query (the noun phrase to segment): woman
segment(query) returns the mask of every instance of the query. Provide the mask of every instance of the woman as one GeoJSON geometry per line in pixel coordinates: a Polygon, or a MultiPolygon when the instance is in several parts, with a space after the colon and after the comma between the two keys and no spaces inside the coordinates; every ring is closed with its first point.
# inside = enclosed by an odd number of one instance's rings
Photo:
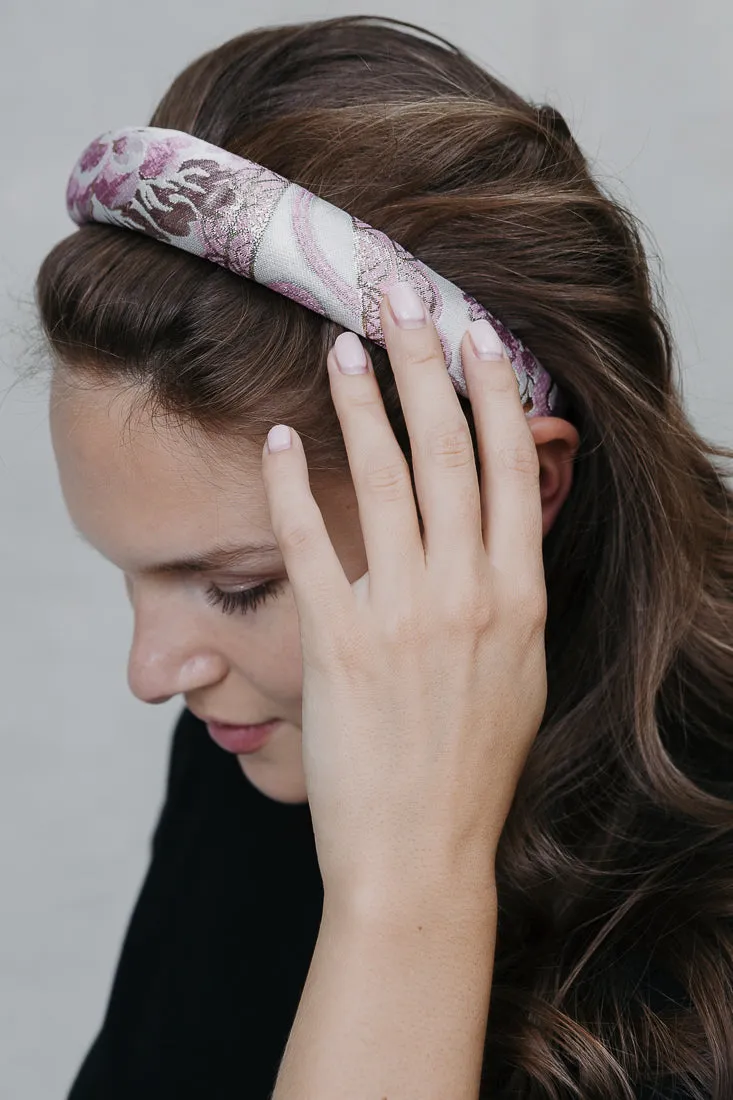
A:
{"type": "Polygon", "coordinates": [[[730,495],[717,459],[733,455],[699,438],[684,412],[673,373],[674,350],[633,217],[601,190],[559,113],[525,101],[445,41],[397,20],[351,17],[251,31],[189,64],[164,96],[149,125],[193,135],[294,181],[394,240],[487,309],[537,358],[567,402],[560,414],[525,417],[508,359],[483,364],[466,336],[460,344],[468,395],[450,388],[432,318],[402,331],[386,298],[378,304],[383,343],[367,338],[368,373],[339,378],[337,350],[359,357],[359,340],[331,318],[225,267],[120,225],[86,224],[51,251],[38,274],[38,307],[54,355],[50,424],[66,503],[79,530],[122,571],[136,618],[128,675],[136,696],[152,704],[180,693],[186,702],[175,732],[166,800],[154,837],[151,864],[127,933],[104,1023],[69,1098],[330,1097],[727,1098],[733,1095],[733,761],[731,757],[733,558],[728,544],[730,495]],[[468,560],[461,506],[477,502],[480,471],[485,526],[503,546],[507,613],[496,626],[494,581],[463,587],[463,616],[445,609],[468,560]],[[348,627],[390,577],[397,622],[391,645],[360,653],[348,627]],[[405,590],[413,591],[417,523],[445,570],[411,633],[398,618],[405,590]],[[441,436],[441,475],[424,473],[429,414],[456,406],[466,419],[477,467],[469,480],[458,437],[441,436]],[[292,428],[288,451],[263,447],[273,424],[292,428]],[[247,548],[215,561],[191,561],[214,543],[247,548]],[[406,511],[397,450],[417,497],[406,511]],[[254,733],[231,725],[277,722],[254,733]],[[465,674],[479,649],[481,676],[465,674]],[[380,500],[370,512],[365,477],[380,500]]]}

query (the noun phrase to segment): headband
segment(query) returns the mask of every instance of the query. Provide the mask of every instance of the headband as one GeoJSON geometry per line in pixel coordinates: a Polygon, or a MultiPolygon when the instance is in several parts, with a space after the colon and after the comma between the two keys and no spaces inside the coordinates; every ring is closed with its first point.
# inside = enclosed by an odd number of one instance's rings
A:
{"type": "Polygon", "coordinates": [[[559,415],[566,404],[562,393],[547,372],[515,336],[481,304],[420,261],[385,234],[270,169],[181,131],[151,127],[128,127],[104,133],[87,146],[71,172],[66,195],[68,213],[76,223],[99,222],[135,230],[209,260],[269,288],[386,348],[379,313],[381,295],[397,281],[409,282],[419,294],[436,325],[453,385],[461,396],[468,397],[459,346],[470,321],[486,318],[501,338],[519,382],[521,399],[527,416],[559,415]]]}

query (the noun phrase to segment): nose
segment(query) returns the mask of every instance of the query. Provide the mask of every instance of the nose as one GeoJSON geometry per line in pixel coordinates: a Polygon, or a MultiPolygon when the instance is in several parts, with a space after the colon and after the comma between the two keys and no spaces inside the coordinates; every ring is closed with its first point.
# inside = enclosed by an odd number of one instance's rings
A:
{"type": "Polygon", "coordinates": [[[141,598],[134,601],[135,624],[128,662],[127,679],[130,690],[141,701],[152,704],[163,703],[178,694],[188,695],[196,690],[217,683],[227,675],[228,665],[224,656],[197,626],[195,617],[161,599],[145,606],[141,598]]]}
{"type": "Polygon", "coordinates": [[[175,654],[164,654],[141,660],[135,651],[131,650],[127,679],[131,692],[141,701],[151,704],[161,704],[178,694],[188,695],[198,689],[212,685],[224,679],[227,668],[221,657],[214,653],[200,653],[185,660],[178,660],[175,654]]]}

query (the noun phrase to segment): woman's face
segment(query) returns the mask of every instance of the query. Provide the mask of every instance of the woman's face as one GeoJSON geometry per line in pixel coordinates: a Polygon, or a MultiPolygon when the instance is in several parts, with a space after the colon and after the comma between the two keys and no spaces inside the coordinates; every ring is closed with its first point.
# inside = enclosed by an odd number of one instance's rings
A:
{"type": "MultiPolygon", "coordinates": [[[[112,387],[83,388],[65,383],[56,371],[51,390],[50,428],[63,494],[72,521],[91,544],[122,571],[134,614],[134,628],[127,675],[132,692],[145,703],[163,702],[180,693],[197,716],[233,724],[252,724],[275,718],[283,720],[262,748],[238,758],[243,771],[264,794],[286,803],[307,801],[301,754],[301,659],[297,613],[280,552],[272,531],[262,478],[260,448],[245,443],[238,461],[198,444],[193,435],[137,412],[127,428],[133,395],[112,387]],[[231,593],[270,581],[278,582],[278,590],[246,612],[210,602],[217,589],[231,593]],[[207,555],[223,544],[241,548],[228,564],[192,571],[161,571],[160,567],[185,557],[207,555]],[[252,553],[253,546],[264,543],[271,547],[252,553]]],[[[313,489],[331,538],[348,578],[355,581],[368,567],[350,477],[320,494],[313,489]]]]}
{"type": "MultiPolygon", "coordinates": [[[[71,519],[88,541],[123,573],[135,620],[128,670],[129,687],[140,700],[156,704],[181,693],[190,710],[201,718],[231,724],[255,724],[276,718],[282,721],[262,748],[237,758],[244,773],[263,794],[282,802],[307,802],[301,752],[301,656],[297,612],[270,520],[261,471],[261,448],[245,442],[238,457],[223,448],[219,452],[191,429],[185,431],[135,410],[133,391],[109,386],[79,386],[56,371],[51,388],[50,426],[62,490],[71,519]],[[232,601],[237,591],[276,581],[277,590],[244,614],[232,601]],[[184,569],[180,559],[209,556],[224,545],[232,550],[228,562],[184,569]],[[216,603],[217,591],[231,594],[223,605],[216,603]]],[[[544,534],[549,530],[570,489],[578,432],[561,418],[535,418],[530,423],[540,459],[544,534]]],[[[348,580],[355,581],[368,567],[352,480],[345,474],[321,490],[311,487],[348,580]]]]}

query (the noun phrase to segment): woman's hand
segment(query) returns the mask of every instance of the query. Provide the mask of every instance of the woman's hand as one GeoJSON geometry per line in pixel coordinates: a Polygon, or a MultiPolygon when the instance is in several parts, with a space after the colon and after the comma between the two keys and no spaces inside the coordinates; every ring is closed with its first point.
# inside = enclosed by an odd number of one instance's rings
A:
{"type": "MultiPolygon", "coordinates": [[[[303,445],[294,431],[290,449],[263,452],[263,474],[273,528],[281,548],[299,616],[303,667],[302,738],[305,776],[325,897],[367,908],[422,899],[472,883],[480,894],[493,890],[495,852],[525,761],[542,719],[547,695],[544,637],[546,610],[538,456],[509,359],[481,361],[464,335],[462,357],[476,428],[482,474],[480,487],[468,426],[447,370],[438,335],[426,309],[423,327],[400,328],[384,298],[381,304],[382,326],[410,437],[416,489],[425,533],[421,536],[409,469],[389,424],[370,363],[366,374],[341,374],[333,348],[327,357],[332,393],[346,443],[369,568],[354,584],[348,582],[310,489],[303,445]]],[[[343,334],[335,346],[354,349],[355,334],[343,334]]]]}

